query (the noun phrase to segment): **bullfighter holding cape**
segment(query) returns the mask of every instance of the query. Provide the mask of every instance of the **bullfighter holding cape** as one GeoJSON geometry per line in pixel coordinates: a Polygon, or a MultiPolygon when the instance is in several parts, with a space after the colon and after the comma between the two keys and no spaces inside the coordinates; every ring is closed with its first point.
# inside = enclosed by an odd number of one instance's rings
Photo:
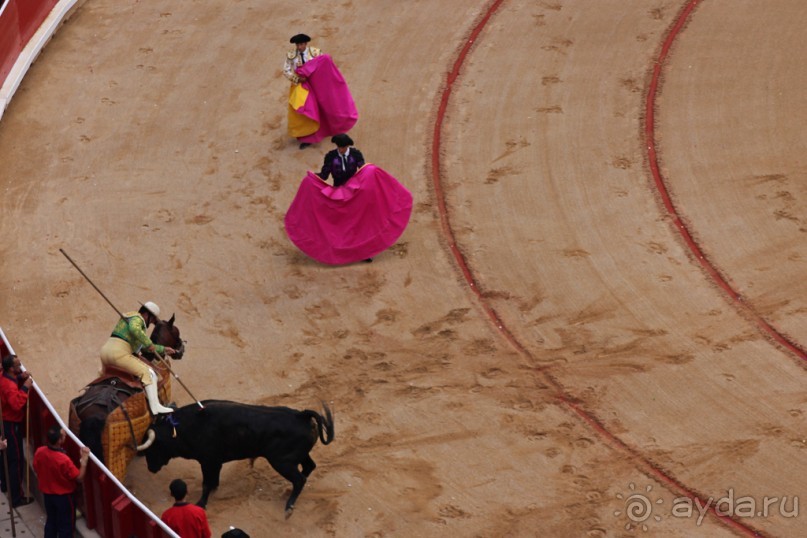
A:
{"type": "MultiPolygon", "coordinates": [[[[285,226],[288,237],[299,249],[312,258],[325,264],[336,265],[368,260],[392,246],[405,230],[411,215],[413,198],[410,192],[391,175],[373,164],[365,164],[361,157],[361,167],[342,184],[334,176],[335,186],[330,185],[322,178],[331,161],[326,155],[323,171],[319,174],[309,171],[303,180],[285,218],[285,226]]],[[[332,138],[343,154],[352,140],[342,133],[332,138]]],[[[349,164],[344,168],[350,171],[349,164]]]]}
{"type": "Polygon", "coordinates": [[[307,46],[311,38],[304,34],[299,34],[292,37],[290,42],[296,45],[296,49],[287,54],[283,73],[291,82],[288,104],[288,129],[290,136],[297,138],[300,143],[300,149],[334,134],[347,132],[357,123],[358,112],[347,84],[330,56],[313,47],[307,46]]]}

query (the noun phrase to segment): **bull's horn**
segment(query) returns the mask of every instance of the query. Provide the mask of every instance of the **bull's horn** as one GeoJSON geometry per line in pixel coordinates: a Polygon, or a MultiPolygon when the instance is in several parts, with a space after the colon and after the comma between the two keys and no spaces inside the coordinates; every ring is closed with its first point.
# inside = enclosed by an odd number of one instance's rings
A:
{"type": "Polygon", "coordinates": [[[147,432],[147,439],[142,445],[138,445],[136,448],[137,452],[145,450],[151,446],[156,439],[156,435],[153,429],[149,428],[147,432]]]}

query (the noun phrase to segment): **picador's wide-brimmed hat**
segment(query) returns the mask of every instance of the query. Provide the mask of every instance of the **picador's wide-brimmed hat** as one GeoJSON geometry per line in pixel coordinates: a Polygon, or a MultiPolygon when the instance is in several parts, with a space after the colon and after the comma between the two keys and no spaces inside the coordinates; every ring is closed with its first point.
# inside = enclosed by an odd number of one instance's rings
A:
{"type": "Polygon", "coordinates": [[[353,140],[346,134],[338,134],[332,137],[331,142],[335,144],[339,147],[344,147],[353,146],[354,144],[353,140]]]}
{"type": "Polygon", "coordinates": [[[300,33],[302,34],[297,34],[290,38],[290,43],[295,44],[303,43],[307,43],[311,41],[311,39],[308,35],[304,34],[300,33]]]}

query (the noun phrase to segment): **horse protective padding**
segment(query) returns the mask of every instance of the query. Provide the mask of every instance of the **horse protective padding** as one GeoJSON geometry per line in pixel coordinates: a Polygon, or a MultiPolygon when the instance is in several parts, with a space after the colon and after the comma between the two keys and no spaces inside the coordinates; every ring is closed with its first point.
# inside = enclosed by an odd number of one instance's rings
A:
{"type": "Polygon", "coordinates": [[[75,398],[75,399],[71,401],[69,409],[68,422],[68,426],[71,432],[73,432],[77,437],[79,434],[81,421],[75,409],[75,405],[79,398],[75,398]]]}
{"type": "MultiPolygon", "coordinates": [[[[107,415],[101,438],[104,463],[111,473],[119,480],[123,481],[127,472],[128,465],[136,455],[135,446],[141,443],[151,423],[151,416],[144,392],[140,390],[125,399],[107,415]]],[[[162,404],[169,404],[172,400],[172,380],[167,368],[158,362],[151,365],[159,376],[158,385],[158,393],[162,404]]],[[[78,436],[82,423],[76,408],[81,406],[83,395],[71,401],[68,426],[78,436]]],[[[104,378],[100,378],[93,381],[85,390],[85,395],[89,388],[103,382],[104,378]]],[[[117,390],[112,385],[109,390],[117,390]]]]}
{"type": "Polygon", "coordinates": [[[166,368],[160,364],[155,364],[152,366],[159,377],[158,384],[158,395],[161,401],[165,406],[172,402],[172,377],[166,368]]]}
{"type": "Polygon", "coordinates": [[[105,458],[106,466],[115,477],[123,482],[129,464],[136,454],[135,445],[141,442],[151,423],[151,417],[144,393],[140,391],[124,401],[122,405],[117,408],[108,415],[102,437],[102,442],[105,458]]]}

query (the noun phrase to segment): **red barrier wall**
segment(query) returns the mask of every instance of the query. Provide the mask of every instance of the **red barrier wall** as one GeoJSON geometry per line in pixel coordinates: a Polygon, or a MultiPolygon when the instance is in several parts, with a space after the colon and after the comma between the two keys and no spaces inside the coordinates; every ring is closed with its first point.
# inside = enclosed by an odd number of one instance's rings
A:
{"type": "Polygon", "coordinates": [[[19,30],[19,20],[16,0],[8,0],[7,4],[0,12],[0,87],[2,86],[22,49],[22,41],[19,30]]]}
{"type": "Polygon", "coordinates": [[[0,87],[2,86],[18,57],[28,42],[45,20],[59,0],[7,0],[0,13],[0,87]]]}
{"type": "Polygon", "coordinates": [[[8,0],[12,3],[16,3],[19,15],[19,33],[23,44],[27,43],[51,11],[56,4],[58,0],[8,0]]]}

